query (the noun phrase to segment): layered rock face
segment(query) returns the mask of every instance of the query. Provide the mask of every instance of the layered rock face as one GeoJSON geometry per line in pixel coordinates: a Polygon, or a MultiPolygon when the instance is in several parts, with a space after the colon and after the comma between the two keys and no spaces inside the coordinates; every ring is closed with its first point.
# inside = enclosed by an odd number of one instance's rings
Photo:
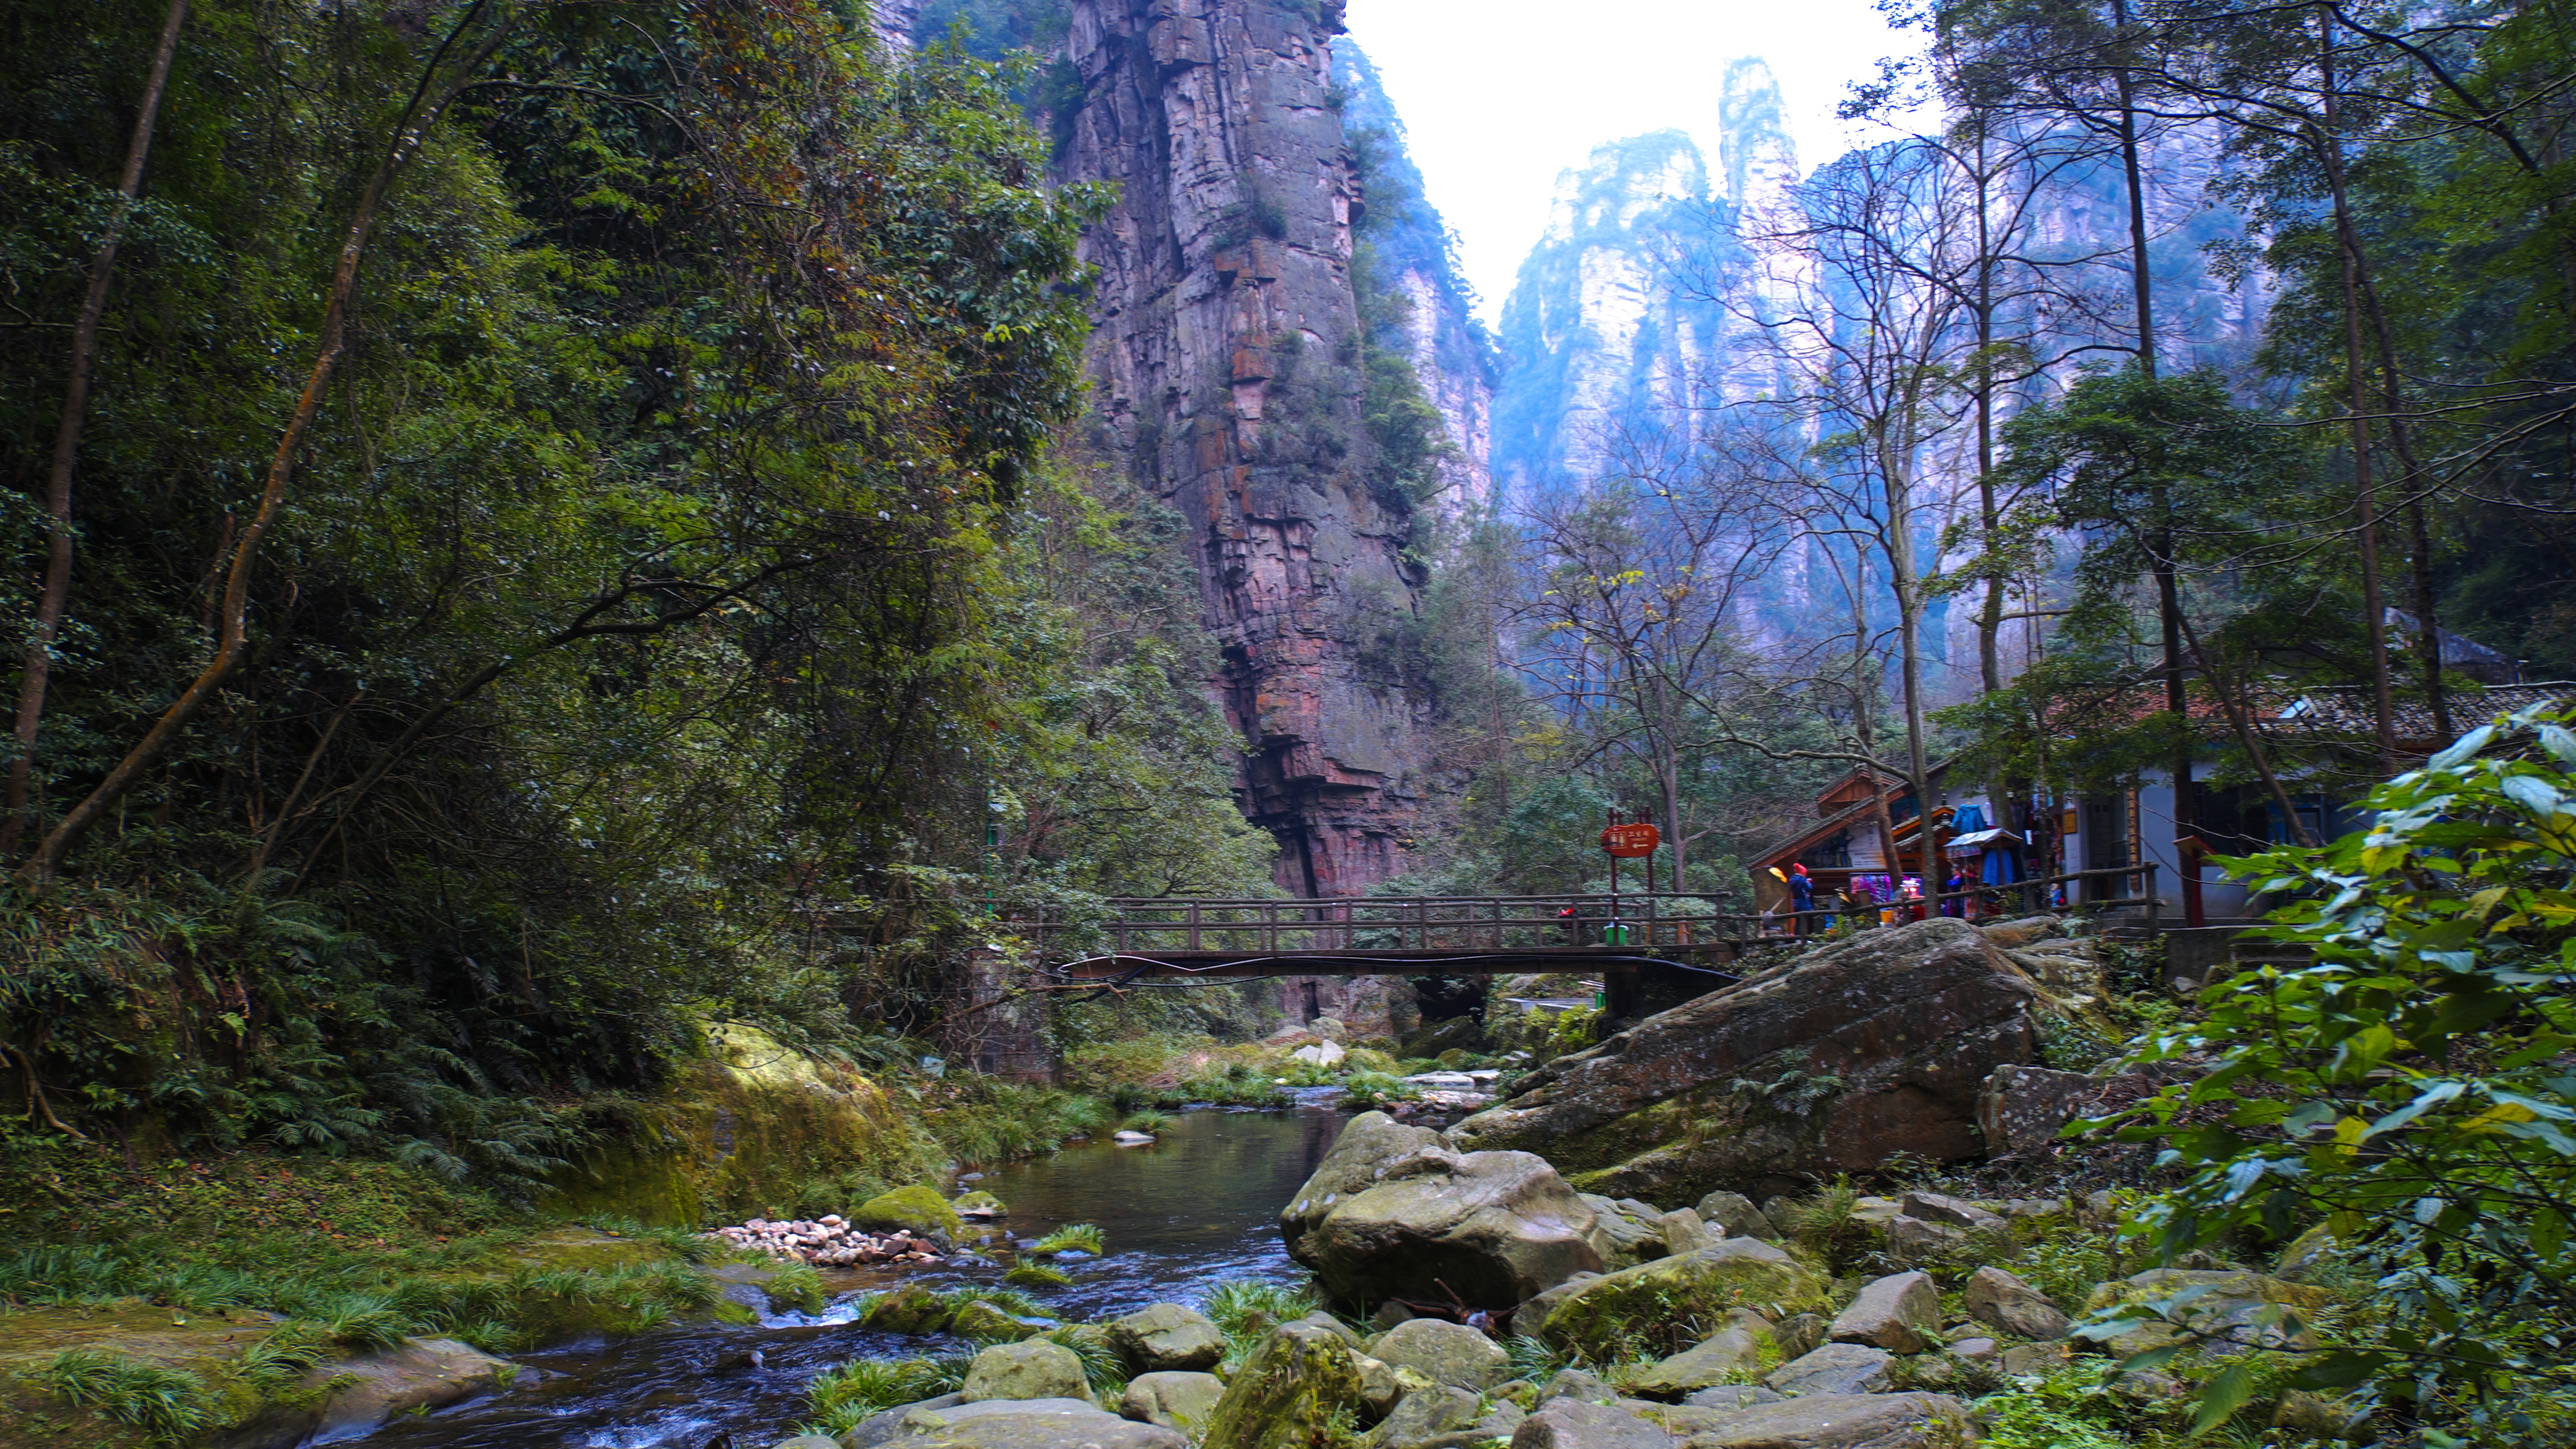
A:
{"type": "Polygon", "coordinates": [[[1104,445],[1190,521],[1204,620],[1221,645],[1220,697],[1247,745],[1244,810],[1282,840],[1281,885],[1306,895],[1351,894],[1402,870],[1402,848],[1424,789],[1418,708],[1389,643],[1413,608],[1425,575],[1402,555],[1408,526],[1370,493],[1351,224],[1364,204],[1340,117],[1330,104],[1332,37],[1342,28],[1339,0],[1073,0],[1067,53],[1084,86],[1061,163],[1065,180],[1119,182],[1118,208],[1085,238],[1084,257],[1097,266],[1094,404],[1104,445]]]}
{"type": "Polygon", "coordinates": [[[1985,1150],[1976,1119],[1980,1086],[2000,1066],[2036,1060],[2042,991],[1963,920],[1937,920],[1872,932],[1814,951],[1749,981],[1653,1017],[1585,1052],[1562,1057],[1531,1076],[1522,1094],[1449,1130],[1451,1145],[1468,1151],[1517,1150],[1541,1154],[1581,1189],[1672,1200],[1717,1188],[1762,1195],[1791,1190],[1819,1174],[1873,1169],[1898,1152],[1936,1160],[1960,1160],[1985,1150]]]}

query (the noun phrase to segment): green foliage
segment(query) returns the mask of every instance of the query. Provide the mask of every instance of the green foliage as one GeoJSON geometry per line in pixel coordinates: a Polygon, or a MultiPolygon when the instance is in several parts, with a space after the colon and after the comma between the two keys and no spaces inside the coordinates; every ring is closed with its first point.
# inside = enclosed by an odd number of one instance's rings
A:
{"type": "Polygon", "coordinates": [[[1007,1283],[1028,1288],[1066,1287],[1073,1282],[1072,1277],[1056,1267],[1041,1263],[1023,1262],[1015,1264],[1003,1274],[1003,1280],[1007,1283]]]}
{"type": "Polygon", "coordinates": [[[820,1314],[826,1305],[827,1292],[819,1270],[812,1264],[799,1259],[785,1259],[768,1265],[771,1277],[761,1286],[773,1309],[798,1311],[808,1314],[820,1314]]]}
{"type": "MultiPolygon", "coordinates": [[[[2318,849],[2281,849],[2228,864],[2281,907],[2264,934],[2313,949],[2310,966],[2268,966],[2218,982],[2203,993],[2201,1022],[2142,1042],[2147,1061],[2206,1054],[2210,1074],[2168,1087],[2124,1116],[2123,1139],[2161,1143],[2183,1182],[2143,1207],[2123,1229],[2168,1256],[2236,1233],[2280,1240],[2321,1219],[2377,1284],[2386,1325],[2367,1342],[2337,1342],[2291,1386],[2341,1389],[2361,1382],[2429,1417],[2464,1413],[2484,1442],[2527,1436],[2548,1408],[2576,1391],[2557,1337],[2576,1329],[2576,1276],[2567,1238],[2576,1217],[2576,1083],[2566,1055],[2576,1043],[2576,912],[2566,888],[2576,849],[2576,739],[2562,714],[2538,709],[2486,725],[2370,795],[2368,827],[2318,849]]],[[[2188,1303],[2158,1310],[2188,1320],[2188,1303]]]]}
{"type": "Polygon", "coordinates": [[[1316,1310],[1321,1305],[1310,1288],[1293,1288],[1252,1280],[1227,1280],[1210,1288],[1202,1310],[1226,1337],[1229,1346],[1225,1361],[1230,1365],[1240,1363],[1275,1328],[1316,1310]]]}
{"type": "Polygon", "coordinates": [[[1103,1403],[1114,1403],[1127,1382],[1128,1368],[1124,1358],[1097,1331],[1087,1332],[1069,1326],[1052,1330],[1041,1337],[1072,1351],[1082,1363],[1087,1383],[1103,1403]]]}
{"type": "Polygon", "coordinates": [[[962,1385],[971,1356],[898,1360],[855,1360],[816,1376],[807,1386],[807,1402],[814,1419],[801,1431],[838,1436],[881,1410],[953,1392],[962,1385]]]}
{"type": "Polygon", "coordinates": [[[987,1165],[1056,1150],[1064,1141],[1102,1131],[1109,1117],[1106,1107],[1093,1097],[1042,1086],[961,1074],[920,1089],[924,1123],[936,1139],[962,1163],[987,1165]]]}
{"type": "Polygon", "coordinates": [[[1149,1110],[1132,1112],[1119,1123],[1120,1130],[1157,1134],[1168,1131],[1178,1120],[1165,1113],[1149,1110]]]}
{"type": "Polygon", "coordinates": [[[1106,1251],[1106,1234],[1096,1225],[1084,1223],[1064,1225],[1048,1233],[1029,1252],[1039,1255],[1050,1255],[1067,1251],[1077,1251],[1098,1255],[1106,1251]]]}
{"type": "Polygon", "coordinates": [[[38,1381],[67,1404],[93,1409],[101,1418],[141,1432],[149,1441],[171,1443],[183,1441],[207,1426],[213,1416],[206,1383],[194,1373],[142,1362],[106,1350],[74,1349],[57,1354],[37,1374],[38,1381]]]}

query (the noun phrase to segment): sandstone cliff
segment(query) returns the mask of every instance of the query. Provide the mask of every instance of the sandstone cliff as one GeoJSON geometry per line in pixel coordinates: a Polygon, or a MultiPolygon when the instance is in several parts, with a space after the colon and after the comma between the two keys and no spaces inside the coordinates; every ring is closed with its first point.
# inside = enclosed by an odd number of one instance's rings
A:
{"type": "Polygon", "coordinates": [[[1220,696],[1246,747],[1245,813],[1282,840],[1281,884],[1303,895],[1349,894],[1403,870],[1402,850],[1425,788],[1420,691],[1403,676],[1399,641],[1425,577],[1411,543],[1411,501],[1375,485],[1376,449],[1363,414],[1362,338],[1353,282],[1353,223],[1366,206],[1332,90],[1332,38],[1342,27],[1338,0],[1072,0],[1067,50],[1082,96],[1059,124],[1063,179],[1119,182],[1117,209],[1085,239],[1085,258],[1098,267],[1092,364],[1101,444],[1188,518],[1205,622],[1221,646],[1220,696]]]}

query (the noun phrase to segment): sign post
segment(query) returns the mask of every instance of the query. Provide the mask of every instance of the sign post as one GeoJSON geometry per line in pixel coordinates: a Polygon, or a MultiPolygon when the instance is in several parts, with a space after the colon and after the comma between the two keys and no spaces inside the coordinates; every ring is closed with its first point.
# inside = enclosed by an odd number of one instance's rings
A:
{"type": "MultiPolygon", "coordinates": [[[[1623,823],[1620,811],[1613,809],[1608,812],[1608,822],[1600,837],[1601,847],[1610,858],[1610,917],[1604,928],[1604,944],[1627,945],[1629,928],[1619,917],[1618,900],[1619,861],[1626,858],[1651,858],[1660,843],[1660,833],[1653,823],[1642,819],[1623,823]]],[[[1648,885],[1652,887],[1652,868],[1650,862],[1648,885]]]]}

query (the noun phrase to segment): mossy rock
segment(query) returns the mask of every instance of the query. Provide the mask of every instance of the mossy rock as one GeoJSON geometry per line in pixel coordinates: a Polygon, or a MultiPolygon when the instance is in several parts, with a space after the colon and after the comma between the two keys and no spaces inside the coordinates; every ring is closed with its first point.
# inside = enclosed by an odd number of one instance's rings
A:
{"type": "Polygon", "coordinates": [[[994,1305],[979,1299],[968,1302],[953,1312],[945,1331],[959,1336],[982,1341],[1017,1341],[1036,1336],[1042,1329],[1022,1322],[994,1305]]]}
{"type": "Polygon", "coordinates": [[[1559,1347],[1580,1351],[1597,1361],[1608,1361],[1637,1325],[1656,1329],[1677,1321],[1722,1322],[1734,1308],[1750,1308],[1770,1318],[1830,1308],[1828,1286],[1779,1247],[1751,1239],[1727,1239],[1703,1248],[1548,1291],[1515,1314],[1517,1332],[1531,1332],[1533,1325],[1520,1321],[1533,1305],[1543,1307],[1536,1334],[1559,1347]]]}
{"type": "Polygon", "coordinates": [[[1353,1352],[1339,1336],[1314,1325],[1290,1324],[1271,1332],[1235,1372],[1209,1421],[1201,1449],[1300,1449],[1333,1442],[1336,1419],[1359,1411],[1365,1392],[1353,1352]]]}
{"type": "Polygon", "coordinates": [[[785,1216],[819,1182],[859,1173],[877,1181],[917,1179],[941,1171],[947,1156],[911,1113],[855,1067],[805,1057],[755,1029],[730,1025],[711,1035],[704,1054],[672,1075],[671,1080],[554,1175],[539,1209],[568,1217],[615,1212],[655,1226],[693,1226],[750,1215],[785,1216]]]}
{"type": "Polygon", "coordinates": [[[940,1332],[950,1322],[951,1311],[945,1301],[926,1287],[914,1284],[888,1291],[871,1306],[861,1322],[862,1328],[911,1335],[926,1335],[940,1332]]]}
{"type": "Polygon", "coordinates": [[[922,1184],[889,1190],[852,1211],[850,1221],[858,1227],[877,1233],[902,1228],[924,1233],[937,1232],[953,1237],[963,1230],[963,1222],[951,1205],[936,1190],[922,1184]]]}
{"type": "Polygon", "coordinates": [[[948,1206],[962,1218],[972,1216],[998,1216],[1007,1214],[1008,1208],[990,1192],[974,1191],[965,1194],[953,1200],[948,1206]]]}

